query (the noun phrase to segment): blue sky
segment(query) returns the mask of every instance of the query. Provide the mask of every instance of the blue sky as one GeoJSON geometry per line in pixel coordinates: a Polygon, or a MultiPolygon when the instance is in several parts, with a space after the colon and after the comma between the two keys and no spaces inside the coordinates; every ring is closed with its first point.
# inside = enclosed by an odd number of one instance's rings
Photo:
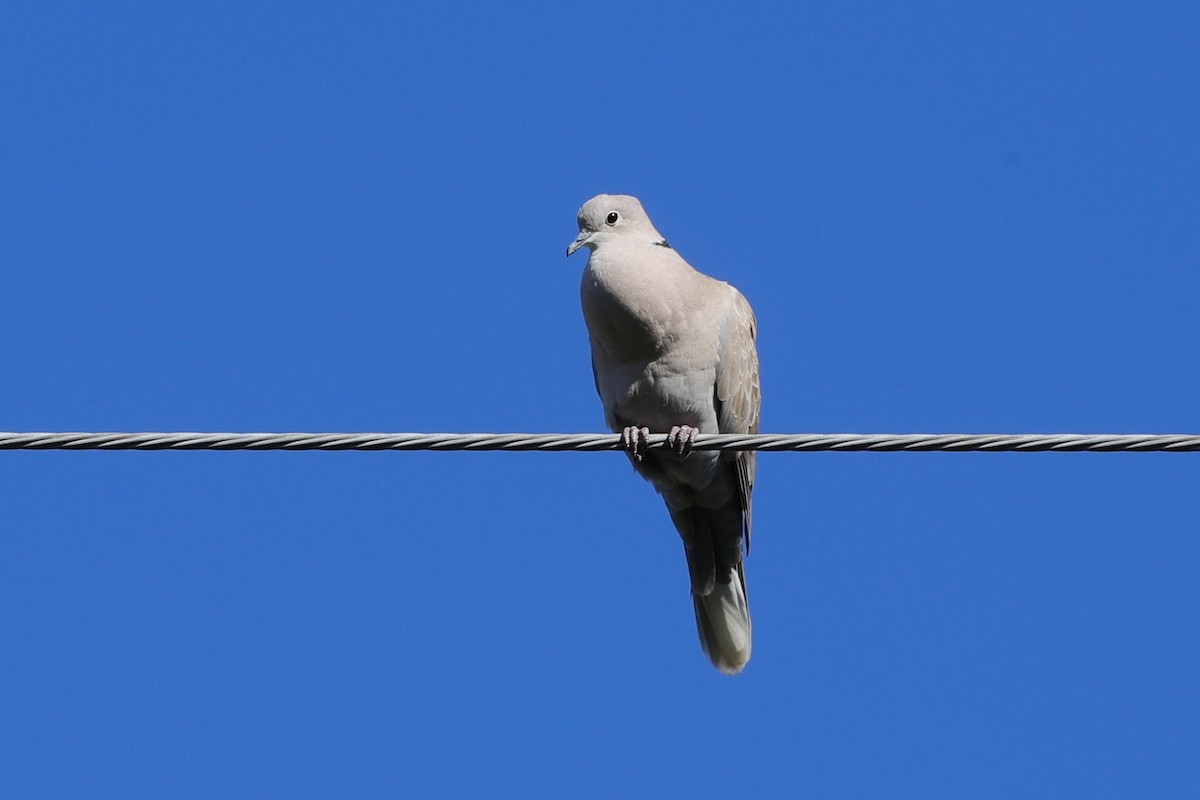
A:
{"type": "MultiPolygon", "coordinates": [[[[599,191],[639,194],[659,228],[692,264],[741,288],[758,312],[766,432],[1183,432],[1200,430],[1200,149],[1200,14],[1194,4],[730,4],[718,9],[616,2],[451,8],[438,4],[9,4],[0,25],[0,429],[20,430],[594,431],[602,428],[577,295],[584,256],[564,259],[580,203],[599,191]]],[[[739,678],[718,676],[696,646],[682,552],[661,502],[617,454],[162,453],[0,452],[0,781],[9,797],[648,796],[835,797],[1195,797],[1199,792],[1200,454],[769,454],[761,457],[748,581],[755,624],[754,660],[739,678]]]]}

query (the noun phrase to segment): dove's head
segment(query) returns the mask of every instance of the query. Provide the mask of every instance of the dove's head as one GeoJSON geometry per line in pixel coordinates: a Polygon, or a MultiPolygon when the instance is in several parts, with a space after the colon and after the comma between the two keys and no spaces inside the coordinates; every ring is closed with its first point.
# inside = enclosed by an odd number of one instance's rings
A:
{"type": "Polygon", "coordinates": [[[593,251],[606,242],[619,239],[632,242],[644,239],[647,244],[662,240],[637,198],[629,195],[618,195],[600,194],[587,201],[578,212],[579,235],[566,250],[568,257],[583,246],[593,251]]]}

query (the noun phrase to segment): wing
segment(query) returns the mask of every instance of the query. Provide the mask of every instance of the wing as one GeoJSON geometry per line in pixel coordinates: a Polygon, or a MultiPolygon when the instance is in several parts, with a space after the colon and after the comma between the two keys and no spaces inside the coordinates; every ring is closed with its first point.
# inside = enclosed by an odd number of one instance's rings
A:
{"type": "MultiPolygon", "coordinates": [[[[716,393],[719,427],[721,433],[741,434],[758,432],[761,401],[758,359],[756,349],[756,318],[748,302],[735,288],[734,301],[727,317],[722,339],[716,376],[716,393]]],[[[734,462],[737,471],[740,497],[743,511],[743,526],[747,552],[749,551],[751,523],[751,498],[755,477],[756,453],[752,451],[727,451],[724,457],[734,462]]]]}

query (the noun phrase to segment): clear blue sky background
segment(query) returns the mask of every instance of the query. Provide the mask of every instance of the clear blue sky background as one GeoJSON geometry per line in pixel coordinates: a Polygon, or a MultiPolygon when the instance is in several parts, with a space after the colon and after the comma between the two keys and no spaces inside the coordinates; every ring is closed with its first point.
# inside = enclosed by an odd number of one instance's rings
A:
{"type": "MultiPolygon", "coordinates": [[[[576,291],[584,257],[564,258],[580,203],[598,191],[639,194],[660,229],[695,266],[741,287],[759,314],[765,431],[1195,431],[1200,429],[1200,12],[1195,4],[759,4],[530,3],[468,8],[431,4],[6,4],[0,30],[0,430],[596,431],[602,427],[576,291]]],[[[748,580],[755,621],[755,659],[738,679],[713,672],[696,645],[681,548],[659,500],[617,454],[0,453],[0,785],[7,797],[1200,797],[1200,454],[768,454],[761,458],[748,580]]]]}

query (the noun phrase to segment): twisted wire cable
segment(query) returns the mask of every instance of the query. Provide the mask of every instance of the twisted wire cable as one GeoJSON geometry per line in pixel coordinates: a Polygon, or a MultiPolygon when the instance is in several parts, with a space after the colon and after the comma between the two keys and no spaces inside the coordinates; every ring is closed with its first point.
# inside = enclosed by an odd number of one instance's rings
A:
{"type": "MultiPolygon", "coordinates": [[[[415,451],[611,451],[624,449],[618,434],[454,433],[299,433],[111,432],[0,432],[0,450],[156,450],[415,451]]],[[[1154,452],[1200,452],[1200,434],[817,434],[805,434],[697,434],[694,450],[820,451],[991,452],[1154,452]]],[[[667,434],[650,434],[649,447],[666,447],[667,434]]]]}

